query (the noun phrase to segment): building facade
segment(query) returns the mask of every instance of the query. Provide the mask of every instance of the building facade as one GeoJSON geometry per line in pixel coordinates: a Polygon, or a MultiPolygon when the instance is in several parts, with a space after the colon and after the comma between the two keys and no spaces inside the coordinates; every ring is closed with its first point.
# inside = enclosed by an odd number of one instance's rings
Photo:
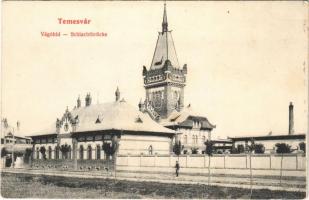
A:
{"type": "MultiPolygon", "coordinates": [[[[172,142],[175,132],[162,126],[154,121],[146,114],[139,112],[137,108],[127,103],[124,99],[120,100],[120,93],[117,87],[115,102],[100,104],[91,104],[91,95],[87,94],[85,100],[85,106],[82,106],[80,98],[77,99],[77,104],[71,111],[67,108],[61,118],[58,118],[54,124],[50,128],[31,135],[33,142],[33,158],[36,160],[69,160],[66,162],[71,163],[71,169],[73,165],[72,159],[82,163],[84,159],[88,161],[84,164],[89,167],[87,164],[92,162],[88,160],[97,160],[96,166],[101,165],[100,160],[110,160],[114,155],[118,154],[127,155],[170,154],[172,147],[172,142]]],[[[50,163],[42,166],[50,166],[50,163]]]]}

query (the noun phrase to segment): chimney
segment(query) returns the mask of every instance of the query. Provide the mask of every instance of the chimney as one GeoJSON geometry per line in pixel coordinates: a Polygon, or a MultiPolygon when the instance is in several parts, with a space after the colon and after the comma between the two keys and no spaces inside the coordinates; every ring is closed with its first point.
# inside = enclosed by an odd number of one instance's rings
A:
{"type": "Polygon", "coordinates": [[[120,92],[118,86],[115,93],[116,99],[116,101],[119,101],[120,97],[120,92]]]}
{"type": "Polygon", "coordinates": [[[91,104],[91,100],[92,100],[89,92],[86,96],[85,101],[85,106],[90,106],[91,104]]]}
{"type": "Polygon", "coordinates": [[[294,133],[294,116],[293,109],[294,107],[292,102],[290,102],[289,109],[289,135],[295,134],[294,133]]]}

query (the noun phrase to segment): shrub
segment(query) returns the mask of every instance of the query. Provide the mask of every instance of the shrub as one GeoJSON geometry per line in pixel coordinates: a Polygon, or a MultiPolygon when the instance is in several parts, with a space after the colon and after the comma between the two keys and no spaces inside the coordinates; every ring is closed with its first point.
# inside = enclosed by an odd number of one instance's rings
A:
{"type": "Polygon", "coordinates": [[[255,147],[254,152],[257,154],[263,154],[265,152],[265,148],[263,144],[255,144],[255,147]]]}
{"type": "Polygon", "coordinates": [[[300,150],[302,150],[305,154],[306,152],[306,144],[304,142],[300,142],[299,145],[300,150]]]}
{"type": "Polygon", "coordinates": [[[283,143],[277,143],[274,145],[278,148],[276,148],[276,153],[290,153],[292,152],[291,147],[289,144],[283,143]]]}
{"type": "Polygon", "coordinates": [[[193,154],[197,154],[198,153],[198,149],[196,148],[191,148],[191,153],[193,154]]]}

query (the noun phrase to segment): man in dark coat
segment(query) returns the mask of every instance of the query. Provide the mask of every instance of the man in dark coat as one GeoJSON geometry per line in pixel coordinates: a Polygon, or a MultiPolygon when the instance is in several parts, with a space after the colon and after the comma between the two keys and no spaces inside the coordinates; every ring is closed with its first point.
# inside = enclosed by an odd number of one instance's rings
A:
{"type": "Polygon", "coordinates": [[[179,173],[180,166],[177,160],[176,162],[176,166],[175,164],[176,172],[176,177],[178,177],[179,173]]]}

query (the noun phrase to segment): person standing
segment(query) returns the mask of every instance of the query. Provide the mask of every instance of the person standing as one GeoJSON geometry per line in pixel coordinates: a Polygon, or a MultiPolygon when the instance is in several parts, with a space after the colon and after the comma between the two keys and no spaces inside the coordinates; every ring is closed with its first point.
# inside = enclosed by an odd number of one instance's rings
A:
{"type": "Polygon", "coordinates": [[[176,162],[176,166],[175,164],[176,172],[176,177],[178,177],[179,173],[180,166],[177,160],[176,162]]]}

